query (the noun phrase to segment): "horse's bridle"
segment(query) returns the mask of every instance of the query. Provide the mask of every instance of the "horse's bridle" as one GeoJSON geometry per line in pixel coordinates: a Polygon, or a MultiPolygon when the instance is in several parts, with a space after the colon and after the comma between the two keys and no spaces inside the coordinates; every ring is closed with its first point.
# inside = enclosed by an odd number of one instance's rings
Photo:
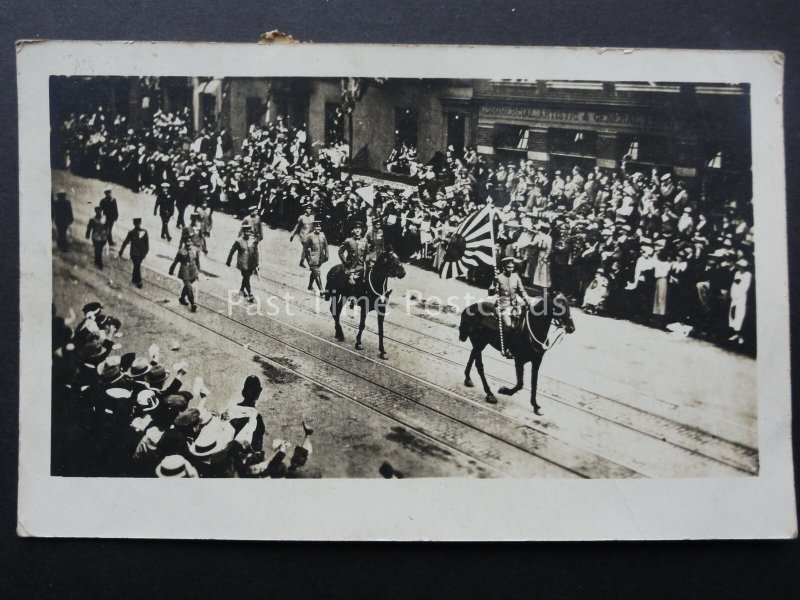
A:
{"type": "Polygon", "coordinates": [[[525,324],[529,334],[534,341],[541,347],[543,352],[545,352],[557,344],[562,338],[565,332],[565,328],[560,319],[551,318],[551,326],[554,326],[558,331],[555,337],[551,339],[552,327],[548,333],[544,341],[539,340],[531,329],[530,322],[530,309],[528,308],[525,315],[525,324]]]}

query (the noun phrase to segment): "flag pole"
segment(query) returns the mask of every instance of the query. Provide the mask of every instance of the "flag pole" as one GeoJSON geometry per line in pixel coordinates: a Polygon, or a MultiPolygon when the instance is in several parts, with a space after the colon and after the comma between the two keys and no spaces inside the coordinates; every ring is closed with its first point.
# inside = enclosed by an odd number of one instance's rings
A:
{"type": "MultiPolygon", "coordinates": [[[[494,274],[495,282],[499,274],[497,265],[496,248],[494,229],[494,207],[492,202],[489,208],[490,214],[489,218],[493,265],[494,274]]],[[[498,328],[501,353],[505,356],[505,351],[503,325],[502,319],[498,305],[497,300],[495,300],[495,310],[498,321],[498,328]]]]}

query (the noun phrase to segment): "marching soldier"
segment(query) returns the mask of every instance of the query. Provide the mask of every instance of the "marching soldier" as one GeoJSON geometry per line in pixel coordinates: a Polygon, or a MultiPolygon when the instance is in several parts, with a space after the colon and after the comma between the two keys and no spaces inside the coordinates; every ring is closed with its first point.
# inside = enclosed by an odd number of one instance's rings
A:
{"type": "Polygon", "coordinates": [[[67,199],[65,191],[59,190],[56,195],[56,199],[53,204],[52,211],[52,217],[56,228],[58,248],[63,251],[68,251],[68,247],[67,234],[69,227],[74,221],[72,208],[69,200],[67,199]]]}
{"type": "Polygon", "coordinates": [[[317,220],[314,222],[312,231],[306,239],[303,245],[304,249],[304,258],[310,270],[308,290],[313,292],[313,285],[316,284],[320,292],[323,290],[320,272],[320,268],[329,258],[327,239],[321,228],[321,221],[317,220]]]}
{"type": "MultiPolygon", "coordinates": [[[[213,225],[212,214],[212,209],[209,207],[207,199],[203,199],[199,208],[197,209],[195,214],[199,215],[200,228],[204,238],[210,237],[210,233],[213,225]]],[[[207,254],[207,248],[204,241],[203,248],[203,252],[207,254]]]]}
{"type": "Polygon", "coordinates": [[[242,220],[242,224],[240,230],[240,234],[241,236],[241,231],[248,227],[250,228],[253,238],[259,243],[263,240],[263,229],[261,219],[259,215],[259,207],[255,205],[249,208],[249,214],[242,220]]]}
{"type": "Polygon", "coordinates": [[[90,219],[87,225],[86,235],[86,239],[91,239],[94,247],[94,263],[97,268],[103,269],[102,253],[108,238],[108,231],[103,218],[101,207],[97,206],[95,209],[95,216],[90,219]]]}
{"type": "Polygon", "coordinates": [[[250,278],[253,272],[257,270],[259,262],[258,243],[251,235],[251,231],[249,227],[242,228],[240,237],[234,242],[232,246],[226,261],[226,266],[231,266],[233,254],[237,252],[237,267],[240,271],[242,276],[242,281],[240,289],[241,294],[250,302],[254,302],[254,296],[251,289],[250,282],[250,278]]]}
{"type": "MultiPolygon", "coordinates": [[[[312,206],[308,201],[303,205],[304,213],[299,217],[290,237],[290,242],[292,242],[295,236],[299,235],[300,237],[301,244],[304,244],[308,234],[312,231],[314,223],[316,219],[312,211],[312,206]]],[[[304,247],[301,254],[300,267],[305,267],[305,251],[304,247]]]]}
{"type": "Polygon", "coordinates": [[[340,260],[343,265],[348,276],[348,280],[351,285],[354,285],[358,279],[362,277],[366,264],[368,252],[368,241],[363,237],[364,225],[361,221],[354,221],[351,226],[351,236],[346,239],[339,248],[338,252],[340,260]]]}
{"type": "Polygon", "coordinates": [[[114,224],[119,217],[117,201],[112,195],[112,187],[104,187],[104,196],[100,201],[99,205],[106,220],[107,234],[108,243],[110,247],[114,247],[115,243],[113,240],[112,232],[114,224]]]}
{"type": "Polygon", "coordinates": [[[119,251],[119,257],[122,258],[125,249],[130,243],[130,258],[133,264],[132,282],[140,290],[143,286],[141,276],[141,264],[149,251],[149,239],[148,232],[141,227],[142,218],[134,218],[133,221],[134,228],[128,233],[119,251]]]}
{"type": "Polygon", "coordinates": [[[162,222],[161,235],[161,239],[166,239],[169,243],[172,239],[169,230],[169,222],[175,211],[174,199],[170,196],[169,191],[170,184],[167,182],[163,182],[160,189],[157,194],[153,215],[159,214],[162,222]]]}
{"type": "Polygon", "coordinates": [[[181,234],[181,245],[183,245],[186,240],[190,241],[199,252],[201,250],[207,254],[207,249],[205,237],[203,235],[202,228],[200,222],[200,217],[196,212],[190,215],[190,225],[184,227],[181,234]]]}
{"type": "Polygon", "coordinates": [[[194,246],[191,240],[187,238],[183,242],[172,264],[169,269],[169,274],[173,275],[175,267],[179,265],[179,277],[183,282],[183,286],[179,300],[182,305],[189,305],[192,312],[196,312],[195,296],[193,287],[199,277],[199,269],[200,269],[198,248],[194,246]]]}
{"type": "MultiPolygon", "coordinates": [[[[496,309],[502,325],[506,331],[513,330],[516,318],[519,314],[520,307],[528,304],[529,299],[519,276],[516,272],[518,261],[515,257],[507,257],[501,260],[502,271],[498,274],[488,290],[490,295],[496,295],[496,309]]],[[[504,350],[504,355],[508,358],[514,358],[507,345],[504,350]]]]}

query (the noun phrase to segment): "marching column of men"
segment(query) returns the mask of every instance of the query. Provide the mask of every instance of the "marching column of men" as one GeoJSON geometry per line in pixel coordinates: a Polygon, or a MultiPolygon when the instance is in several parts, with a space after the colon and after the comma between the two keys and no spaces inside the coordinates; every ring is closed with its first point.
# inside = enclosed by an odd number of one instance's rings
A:
{"type": "Polygon", "coordinates": [[[189,369],[185,362],[179,362],[169,370],[161,363],[159,345],[151,344],[145,357],[132,352],[120,354],[121,321],[103,313],[103,306],[98,302],[90,302],[83,307],[84,317],[73,331],[66,320],[53,312],[53,379],[52,474],[62,476],[119,476],[178,478],[207,477],[300,477],[312,449],[311,442],[312,428],[302,420],[302,440],[289,457],[291,445],[283,439],[273,440],[271,453],[263,449],[267,427],[256,406],[264,388],[256,375],[246,377],[240,397],[232,399],[219,413],[209,410],[210,393],[201,377],[196,377],[191,391],[184,389],[183,378],[189,369]]]}

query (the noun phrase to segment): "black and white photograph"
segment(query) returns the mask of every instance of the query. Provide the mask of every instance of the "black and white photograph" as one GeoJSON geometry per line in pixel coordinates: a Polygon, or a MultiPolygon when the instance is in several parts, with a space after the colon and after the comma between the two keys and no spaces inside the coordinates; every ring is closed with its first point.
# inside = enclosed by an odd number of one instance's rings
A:
{"type": "MultiPolygon", "coordinates": [[[[432,67],[421,53],[386,47],[382,64],[369,47],[256,49],[275,58],[299,54],[295,74],[268,61],[249,72],[184,57],[172,64],[169,46],[125,73],[104,57],[90,67],[81,62],[91,52],[77,47],[74,70],[44,69],[36,74],[37,90],[45,90],[33,129],[35,196],[22,189],[23,222],[39,230],[36,241],[24,238],[21,253],[45,262],[35,303],[22,296],[23,324],[28,315],[43,327],[49,322],[51,347],[37,340],[33,379],[49,379],[49,395],[36,397],[45,426],[28,430],[22,405],[21,435],[35,435],[52,484],[199,494],[204,479],[261,479],[246,488],[293,497],[301,484],[343,486],[367,503],[377,485],[385,495],[405,494],[417,483],[459,502],[466,487],[482,479],[481,490],[547,490],[549,504],[567,503],[573,492],[586,504],[606,479],[621,497],[597,501],[637,526],[640,535],[671,537],[658,523],[649,535],[619,485],[622,480],[643,480],[724,496],[718,484],[757,486],[771,473],[788,471],[791,492],[788,374],[777,375],[772,388],[759,386],[788,341],[784,231],[770,230],[769,218],[783,219],[783,184],[773,181],[764,159],[782,162],[782,139],[756,148],[756,134],[776,129],[754,110],[757,86],[765,85],[742,66],[741,77],[709,77],[714,68],[686,70],[682,78],[677,56],[663,58],[676,68],[589,68],[564,49],[545,69],[520,56],[519,69],[499,68],[494,76],[489,61],[449,69],[454,60],[442,49],[429,48],[432,67]],[[195,479],[199,482],[168,483],[164,479],[195,479]]],[[[577,537],[638,537],[610,522],[577,537]]],[[[795,517],[791,494],[776,494],[785,525],[795,517]]],[[[108,44],[112,56],[135,60],[146,53],[108,44]]],[[[317,537],[392,537],[347,529],[317,537]]],[[[517,491],[506,499],[518,512],[527,494],[517,491]]],[[[710,498],[700,513],[726,518],[710,498]]],[[[213,483],[216,495],[243,482],[213,483]]],[[[498,510],[500,499],[487,500],[487,510],[498,510]]],[[[791,534],[765,527],[761,535],[791,534]]]]}

